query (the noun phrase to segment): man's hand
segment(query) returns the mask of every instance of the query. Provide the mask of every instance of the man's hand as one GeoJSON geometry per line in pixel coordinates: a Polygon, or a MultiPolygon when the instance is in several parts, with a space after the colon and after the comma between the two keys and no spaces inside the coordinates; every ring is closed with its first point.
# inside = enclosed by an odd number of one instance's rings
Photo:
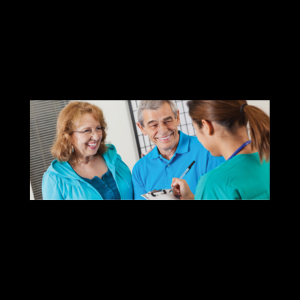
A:
{"type": "Polygon", "coordinates": [[[191,191],[186,181],[187,180],[182,180],[175,178],[174,177],[172,183],[171,187],[174,187],[173,192],[174,196],[179,196],[180,198],[180,200],[194,200],[194,193],[193,195],[191,191]]]}
{"type": "Polygon", "coordinates": [[[141,158],[142,158],[151,152],[153,150],[150,146],[150,148],[147,152],[146,154],[141,154],[141,158]]]}

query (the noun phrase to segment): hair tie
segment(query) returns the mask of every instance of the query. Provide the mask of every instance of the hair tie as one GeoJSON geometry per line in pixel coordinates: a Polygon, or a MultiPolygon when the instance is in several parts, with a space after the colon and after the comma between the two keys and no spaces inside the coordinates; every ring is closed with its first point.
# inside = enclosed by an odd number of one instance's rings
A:
{"type": "Polygon", "coordinates": [[[249,104],[244,104],[242,105],[240,110],[243,115],[244,112],[244,107],[249,104]]]}

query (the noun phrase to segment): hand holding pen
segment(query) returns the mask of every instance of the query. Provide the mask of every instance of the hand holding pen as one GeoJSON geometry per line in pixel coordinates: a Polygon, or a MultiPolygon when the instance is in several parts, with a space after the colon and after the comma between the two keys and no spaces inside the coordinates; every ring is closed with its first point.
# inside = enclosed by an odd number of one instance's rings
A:
{"type": "Polygon", "coordinates": [[[190,170],[193,165],[194,165],[195,161],[187,168],[187,169],[182,175],[179,179],[175,178],[174,177],[172,183],[171,187],[174,195],[176,196],[180,196],[180,199],[183,200],[194,200],[194,194],[192,194],[192,193],[185,179],[184,181],[183,178],[190,170]]]}

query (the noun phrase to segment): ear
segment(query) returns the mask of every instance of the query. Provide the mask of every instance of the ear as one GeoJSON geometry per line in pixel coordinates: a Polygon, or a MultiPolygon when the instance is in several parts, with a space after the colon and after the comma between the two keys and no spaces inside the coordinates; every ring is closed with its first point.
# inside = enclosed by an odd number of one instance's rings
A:
{"type": "Polygon", "coordinates": [[[177,118],[176,123],[177,121],[177,126],[181,125],[180,124],[180,114],[179,109],[177,113],[177,118]]]}
{"type": "Polygon", "coordinates": [[[137,122],[136,124],[139,128],[144,136],[148,135],[148,134],[144,129],[140,122],[137,122]]]}
{"type": "Polygon", "coordinates": [[[202,120],[202,122],[203,128],[208,135],[213,135],[215,130],[213,125],[212,122],[206,120],[202,120]]]}

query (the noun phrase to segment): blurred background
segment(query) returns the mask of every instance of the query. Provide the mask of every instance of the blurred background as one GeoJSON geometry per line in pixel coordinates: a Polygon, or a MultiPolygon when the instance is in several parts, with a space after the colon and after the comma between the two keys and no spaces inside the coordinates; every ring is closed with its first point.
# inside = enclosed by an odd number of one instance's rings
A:
{"type": "MultiPolygon", "coordinates": [[[[140,157],[141,152],[145,154],[152,144],[148,138],[143,136],[140,131],[134,123],[138,120],[136,115],[138,104],[140,100],[30,100],[30,200],[42,200],[42,192],[41,187],[43,175],[46,171],[54,158],[52,156],[50,151],[55,138],[57,117],[60,111],[71,101],[87,101],[100,107],[103,111],[107,124],[107,142],[115,145],[118,153],[131,170],[140,157]]],[[[175,100],[180,111],[182,123],[179,129],[187,134],[194,135],[193,130],[190,125],[190,121],[186,106],[187,100],[175,100]]],[[[257,106],[270,115],[270,100],[248,100],[248,104],[257,106]]]]}

